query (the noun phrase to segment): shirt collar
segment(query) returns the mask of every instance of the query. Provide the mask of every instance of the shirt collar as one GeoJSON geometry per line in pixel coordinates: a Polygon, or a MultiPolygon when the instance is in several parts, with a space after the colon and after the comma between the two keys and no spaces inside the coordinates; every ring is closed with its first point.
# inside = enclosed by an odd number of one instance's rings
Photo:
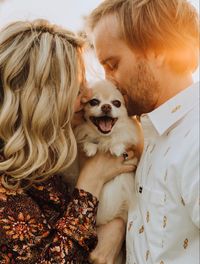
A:
{"type": "Polygon", "coordinates": [[[168,129],[181,119],[191,110],[199,103],[199,83],[196,83],[179,93],[175,96],[150,113],[146,114],[150,120],[156,130],[160,136],[164,134],[168,129]]]}

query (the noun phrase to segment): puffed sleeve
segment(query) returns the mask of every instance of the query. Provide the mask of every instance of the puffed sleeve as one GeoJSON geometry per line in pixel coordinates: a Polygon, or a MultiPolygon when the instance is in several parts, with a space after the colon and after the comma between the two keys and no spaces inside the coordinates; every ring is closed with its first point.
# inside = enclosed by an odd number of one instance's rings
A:
{"type": "Polygon", "coordinates": [[[4,188],[0,180],[0,263],[24,264],[38,263],[36,264],[44,263],[48,264],[59,263],[87,263],[87,257],[90,251],[96,246],[97,240],[95,224],[98,203],[97,199],[90,194],[82,190],[75,189],[70,199],[65,208],[64,214],[57,218],[54,224],[49,223],[50,218],[47,218],[41,207],[28,193],[21,189],[15,191],[4,188]]]}

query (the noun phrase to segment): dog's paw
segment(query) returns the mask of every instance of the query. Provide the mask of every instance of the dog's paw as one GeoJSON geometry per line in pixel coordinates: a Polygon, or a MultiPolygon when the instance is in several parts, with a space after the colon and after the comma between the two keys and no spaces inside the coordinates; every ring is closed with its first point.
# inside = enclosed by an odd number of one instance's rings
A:
{"type": "Polygon", "coordinates": [[[125,145],[123,144],[120,144],[116,145],[110,148],[110,151],[112,155],[115,155],[119,157],[120,156],[124,153],[125,149],[125,145]]]}
{"type": "Polygon", "coordinates": [[[97,144],[92,143],[90,142],[86,142],[88,143],[84,143],[83,147],[84,153],[85,151],[86,156],[90,157],[95,155],[97,151],[97,144]]]}

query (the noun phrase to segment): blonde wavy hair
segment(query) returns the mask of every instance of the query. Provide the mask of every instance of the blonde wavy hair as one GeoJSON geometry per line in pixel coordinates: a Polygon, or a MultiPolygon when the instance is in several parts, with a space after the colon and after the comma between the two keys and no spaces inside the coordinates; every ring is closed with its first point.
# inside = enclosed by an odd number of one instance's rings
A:
{"type": "Polygon", "coordinates": [[[2,175],[2,182],[7,188],[17,187],[23,182],[27,185],[47,179],[51,175],[61,172],[67,168],[74,160],[77,152],[77,148],[75,138],[71,126],[71,122],[74,111],[74,106],[80,87],[85,79],[84,67],[82,57],[82,49],[83,43],[81,39],[71,32],[63,29],[44,20],[38,20],[31,22],[16,22],[9,25],[0,32],[0,138],[3,143],[2,151],[4,159],[0,163],[0,172],[2,175]]]}
{"type": "Polygon", "coordinates": [[[140,53],[144,54],[149,50],[154,50],[158,52],[165,50],[168,54],[168,62],[174,71],[181,73],[188,71],[193,71],[198,67],[199,41],[199,17],[195,8],[186,0],[105,0],[95,9],[91,13],[87,20],[87,24],[89,31],[93,31],[101,19],[109,15],[115,15],[119,24],[119,37],[125,41],[131,48],[140,53]]]}

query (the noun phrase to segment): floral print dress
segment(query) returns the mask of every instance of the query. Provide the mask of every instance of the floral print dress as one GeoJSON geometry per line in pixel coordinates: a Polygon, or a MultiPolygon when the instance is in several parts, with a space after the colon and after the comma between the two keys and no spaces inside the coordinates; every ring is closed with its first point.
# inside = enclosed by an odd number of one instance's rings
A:
{"type": "Polygon", "coordinates": [[[72,195],[70,196],[66,186],[63,182],[61,177],[56,175],[52,177],[48,180],[42,183],[33,185],[30,189],[26,190],[22,189],[15,190],[9,190],[4,188],[1,182],[2,174],[0,177],[0,264],[54,264],[58,263],[63,264],[67,263],[71,264],[88,263],[87,258],[89,253],[96,246],[97,242],[95,223],[98,203],[97,199],[89,193],[79,189],[75,189],[72,195]]]}

